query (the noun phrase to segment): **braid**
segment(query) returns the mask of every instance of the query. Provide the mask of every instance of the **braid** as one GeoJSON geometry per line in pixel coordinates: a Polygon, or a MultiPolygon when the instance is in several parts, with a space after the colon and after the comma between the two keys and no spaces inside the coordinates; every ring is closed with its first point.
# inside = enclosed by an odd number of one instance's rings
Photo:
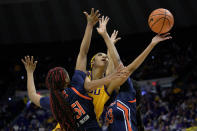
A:
{"type": "Polygon", "coordinates": [[[76,131],[77,129],[77,124],[75,114],[69,103],[67,98],[62,94],[62,92],[66,83],[65,79],[67,74],[66,70],[60,67],[56,67],[56,68],[50,70],[48,73],[46,80],[46,84],[50,91],[50,106],[54,117],[60,124],[62,130],[69,131],[76,131]]]}
{"type": "Polygon", "coordinates": [[[136,114],[137,122],[137,126],[139,131],[144,131],[144,127],[141,116],[141,101],[142,99],[140,86],[138,84],[135,80],[131,80],[133,81],[133,86],[136,91],[136,107],[137,105],[136,110],[137,110],[136,114]]]}

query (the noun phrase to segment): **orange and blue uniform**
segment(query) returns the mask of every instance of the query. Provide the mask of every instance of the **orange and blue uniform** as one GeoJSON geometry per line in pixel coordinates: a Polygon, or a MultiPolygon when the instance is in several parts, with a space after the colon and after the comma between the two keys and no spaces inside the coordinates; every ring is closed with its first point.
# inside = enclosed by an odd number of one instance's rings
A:
{"type": "Polygon", "coordinates": [[[134,88],[130,78],[120,87],[119,93],[114,99],[114,100],[110,105],[103,113],[101,118],[102,118],[105,123],[108,127],[108,131],[137,131],[137,127],[136,112],[136,100],[135,95],[136,97],[136,92],[134,88]]]}
{"type": "MultiPolygon", "coordinates": [[[[83,72],[78,70],[75,70],[75,72],[72,78],[71,85],[73,87],[67,88],[61,92],[68,98],[66,98],[68,102],[76,113],[76,117],[78,125],[79,125],[79,129],[83,131],[93,131],[91,130],[97,131],[101,131],[101,129],[98,124],[96,118],[96,116],[94,112],[94,106],[92,102],[92,98],[88,96],[88,95],[84,87],[84,83],[86,76],[87,75],[83,72]]],[[[50,105],[45,103],[49,103],[49,98],[47,102],[46,99],[44,104],[42,100],[40,102],[41,107],[43,107],[46,105],[50,105]]],[[[55,129],[54,129],[55,131],[58,127],[58,124],[55,129]]]]}

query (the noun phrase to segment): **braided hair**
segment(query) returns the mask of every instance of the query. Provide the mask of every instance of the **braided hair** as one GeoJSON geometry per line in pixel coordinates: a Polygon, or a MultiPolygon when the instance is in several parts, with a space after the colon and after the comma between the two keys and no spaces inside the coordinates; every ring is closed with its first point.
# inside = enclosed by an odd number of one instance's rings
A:
{"type": "Polygon", "coordinates": [[[66,79],[68,75],[67,71],[63,68],[61,67],[57,67],[52,69],[48,72],[46,79],[46,85],[50,91],[50,106],[54,117],[60,124],[61,130],[68,131],[76,131],[77,129],[77,124],[75,114],[68,101],[67,96],[68,95],[64,95],[64,89],[67,83],[66,84],[66,79]]]}
{"type": "Polygon", "coordinates": [[[140,86],[138,85],[137,81],[133,80],[132,79],[134,89],[136,90],[136,108],[137,112],[136,113],[137,123],[137,127],[139,131],[144,131],[144,127],[141,116],[141,101],[142,99],[140,86]]]}

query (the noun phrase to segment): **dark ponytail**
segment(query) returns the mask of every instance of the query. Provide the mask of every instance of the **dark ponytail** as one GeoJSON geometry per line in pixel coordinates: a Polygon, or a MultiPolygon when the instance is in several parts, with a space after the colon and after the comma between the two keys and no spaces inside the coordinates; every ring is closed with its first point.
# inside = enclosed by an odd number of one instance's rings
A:
{"type": "Polygon", "coordinates": [[[75,114],[68,101],[67,96],[63,94],[64,88],[66,84],[67,71],[64,68],[58,67],[51,69],[48,73],[46,80],[46,84],[50,91],[50,106],[54,117],[60,124],[61,130],[66,131],[76,131],[77,129],[77,124],[75,114]]]}

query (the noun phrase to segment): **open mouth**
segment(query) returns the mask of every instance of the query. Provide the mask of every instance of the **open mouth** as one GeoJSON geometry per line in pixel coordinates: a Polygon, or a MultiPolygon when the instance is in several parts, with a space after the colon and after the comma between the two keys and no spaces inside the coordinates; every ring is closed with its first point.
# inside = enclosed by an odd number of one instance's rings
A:
{"type": "Polygon", "coordinates": [[[108,60],[104,59],[102,59],[100,60],[106,62],[108,60]]]}

